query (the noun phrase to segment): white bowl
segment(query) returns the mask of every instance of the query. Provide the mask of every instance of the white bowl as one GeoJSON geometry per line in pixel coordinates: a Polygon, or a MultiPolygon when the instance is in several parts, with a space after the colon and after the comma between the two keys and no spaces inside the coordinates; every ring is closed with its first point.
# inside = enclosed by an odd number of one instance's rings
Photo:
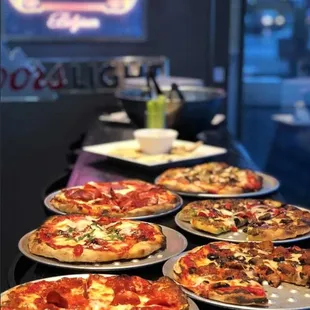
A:
{"type": "Polygon", "coordinates": [[[161,154],[169,152],[172,147],[174,141],[178,135],[178,131],[171,129],[139,129],[134,131],[134,137],[138,142],[143,153],[155,155],[153,154],[161,154]]]}

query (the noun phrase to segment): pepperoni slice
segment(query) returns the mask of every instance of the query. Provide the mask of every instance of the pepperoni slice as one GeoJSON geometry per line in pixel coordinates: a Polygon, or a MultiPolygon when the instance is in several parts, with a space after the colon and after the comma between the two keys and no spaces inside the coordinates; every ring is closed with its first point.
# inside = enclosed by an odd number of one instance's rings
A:
{"type": "Polygon", "coordinates": [[[106,286],[111,287],[114,291],[115,294],[117,294],[121,292],[128,291],[136,292],[135,290],[135,286],[132,278],[128,276],[122,276],[118,278],[116,278],[112,277],[107,279],[106,284],[106,286]]]}
{"type": "Polygon", "coordinates": [[[247,174],[247,178],[248,182],[247,187],[253,190],[259,190],[261,187],[262,186],[261,181],[260,179],[256,177],[256,175],[251,172],[248,172],[247,174]]]}
{"type": "Polygon", "coordinates": [[[81,256],[84,250],[84,249],[82,245],[76,245],[73,249],[73,254],[77,257],[81,256]]]}
{"type": "Polygon", "coordinates": [[[68,301],[57,292],[55,291],[50,291],[47,295],[46,299],[48,304],[51,304],[56,306],[60,308],[68,308],[68,301]]]}
{"type": "Polygon", "coordinates": [[[106,225],[119,221],[119,219],[118,218],[108,217],[100,217],[102,218],[98,219],[97,223],[101,225],[106,225]]]}
{"type": "Polygon", "coordinates": [[[126,305],[139,305],[140,303],[140,299],[138,295],[134,292],[130,291],[121,291],[117,293],[116,293],[113,300],[111,304],[111,306],[126,305]]]}
{"type": "Polygon", "coordinates": [[[86,189],[88,190],[82,189],[70,189],[65,192],[65,196],[70,199],[80,200],[85,201],[93,200],[101,197],[101,193],[96,189],[86,189]]]}

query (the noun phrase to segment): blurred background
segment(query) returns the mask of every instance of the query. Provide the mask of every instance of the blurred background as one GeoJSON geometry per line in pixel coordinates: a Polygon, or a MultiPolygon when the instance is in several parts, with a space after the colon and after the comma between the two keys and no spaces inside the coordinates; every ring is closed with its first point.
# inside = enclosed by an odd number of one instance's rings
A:
{"type": "MultiPolygon", "coordinates": [[[[310,99],[310,0],[130,0],[74,1],[68,6],[65,0],[52,1],[26,0],[21,1],[3,0],[1,4],[1,92],[2,216],[8,222],[13,221],[16,214],[25,220],[23,230],[27,232],[35,226],[29,219],[27,208],[30,204],[41,204],[41,194],[49,183],[68,171],[68,157],[73,156],[71,150],[81,145],[83,136],[99,115],[122,111],[122,107],[114,95],[116,90],[127,83],[139,87],[146,79],[130,81],[126,79],[144,77],[147,67],[153,66],[160,75],[177,78],[179,83],[218,88],[226,92],[226,97],[217,112],[232,136],[241,142],[259,168],[279,178],[282,184],[281,191],[288,202],[310,206],[310,119],[309,115],[310,99]],[[33,87],[38,78],[38,67],[51,82],[53,87],[43,88],[38,83],[36,91],[33,87]],[[82,3],[96,7],[93,11],[86,10],[82,3]],[[16,72],[20,67],[24,70],[18,77],[16,72]]],[[[16,251],[16,245],[8,245],[8,254],[16,251]]],[[[44,218],[43,208],[38,210],[44,218]]],[[[210,129],[207,123],[205,129],[210,129]]]]}

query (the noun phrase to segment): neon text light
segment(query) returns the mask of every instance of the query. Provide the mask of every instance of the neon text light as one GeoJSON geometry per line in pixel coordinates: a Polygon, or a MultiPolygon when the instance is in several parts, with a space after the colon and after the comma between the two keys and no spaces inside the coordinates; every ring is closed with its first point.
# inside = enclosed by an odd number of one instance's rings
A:
{"type": "Polygon", "coordinates": [[[107,15],[124,15],[128,13],[136,6],[137,0],[104,0],[100,2],[88,2],[86,1],[82,3],[80,2],[69,1],[65,2],[43,1],[39,0],[9,0],[12,6],[19,12],[25,14],[39,14],[45,12],[100,12],[107,15]]]}
{"type": "Polygon", "coordinates": [[[79,14],[74,14],[67,12],[55,12],[50,15],[47,20],[46,24],[49,29],[68,29],[70,33],[76,33],[81,29],[99,29],[101,24],[99,19],[97,18],[92,18],[84,17],[79,14]]]}

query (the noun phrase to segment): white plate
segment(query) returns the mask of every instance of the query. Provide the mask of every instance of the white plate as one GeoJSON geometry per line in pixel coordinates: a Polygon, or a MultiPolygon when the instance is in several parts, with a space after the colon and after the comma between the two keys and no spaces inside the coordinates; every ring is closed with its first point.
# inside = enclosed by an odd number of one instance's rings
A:
{"type": "Polygon", "coordinates": [[[163,234],[166,236],[166,248],[158,251],[144,258],[103,263],[79,263],[61,262],[55,259],[45,257],[37,255],[32,254],[29,250],[28,245],[28,240],[30,235],[33,231],[28,233],[21,238],[18,245],[20,251],[27,257],[37,262],[44,264],[61,268],[65,268],[78,270],[99,271],[116,271],[144,267],[162,262],[163,262],[176,255],[178,255],[186,249],[188,244],[186,238],[180,233],[170,228],[163,226],[161,226],[163,234]]]}
{"type": "MultiPolygon", "coordinates": [[[[59,280],[63,278],[84,278],[84,279],[88,277],[90,275],[88,274],[74,274],[72,275],[68,275],[51,277],[40,279],[28,282],[26,283],[33,283],[44,280],[47,281],[55,281],[59,280]]],[[[188,297],[188,301],[190,306],[189,310],[199,310],[198,306],[190,299],[188,297]]],[[[110,277],[115,275],[109,274],[99,274],[106,277],[110,277]]],[[[2,293],[1,294],[1,298],[2,300],[2,296],[7,293],[10,289],[6,291],[2,293]]]]}
{"type": "MultiPolygon", "coordinates": [[[[298,286],[286,283],[282,283],[278,288],[270,287],[266,281],[264,281],[263,285],[268,294],[269,303],[267,307],[243,306],[230,304],[216,301],[204,298],[197,295],[187,289],[182,287],[183,291],[192,298],[205,303],[219,307],[227,308],[232,309],[237,309],[252,310],[257,309],[280,310],[284,309],[291,310],[305,310],[309,309],[310,305],[310,289],[305,287],[298,286]]],[[[163,269],[163,274],[168,277],[174,280],[173,275],[173,267],[179,258],[188,253],[186,252],[178,256],[170,259],[164,264],[163,269]]]]}
{"type": "MultiPolygon", "coordinates": [[[[247,234],[243,232],[243,230],[246,226],[239,228],[237,232],[231,232],[223,233],[219,235],[216,235],[202,231],[196,229],[192,227],[190,223],[180,220],[179,213],[175,216],[175,221],[177,225],[178,226],[182,229],[192,234],[205,238],[216,240],[239,243],[240,242],[249,242],[249,240],[247,240],[247,234]]],[[[296,242],[302,241],[310,238],[310,233],[306,234],[295,238],[283,240],[273,240],[272,242],[275,244],[280,244],[296,242]]],[[[298,207],[298,208],[309,211],[309,209],[306,209],[298,207]]]]}
{"type": "MultiPolygon", "coordinates": [[[[117,156],[113,154],[109,154],[114,150],[119,149],[138,149],[139,147],[137,140],[128,140],[122,141],[88,146],[83,147],[84,151],[96,154],[101,155],[120,160],[148,167],[168,166],[174,163],[178,163],[183,164],[189,161],[197,160],[219,155],[226,153],[227,149],[209,145],[201,145],[189,155],[185,157],[175,158],[170,158],[165,154],[162,155],[162,159],[157,157],[155,161],[149,162],[142,161],[141,159],[134,159],[117,156]]],[[[188,141],[180,140],[176,140],[172,146],[181,146],[190,147],[195,143],[188,141]]]]}
{"type": "MultiPolygon", "coordinates": [[[[200,198],[247,198],[260,196],[269,194],[278,190],[280,186],[280,182],[275,178],[271,176],[264,173],[258,172],[254,172],[259,175],[263,178],[263,186],[261,190],[255,192],[251,192],[236,194],[222,194],[200,193],[189,192],[173,191],[179,194],[179,195],[200,198]]],[[[155,184],[157,184],[157,179],[159,178],[158,176],[155,180],[155,184]]],[[[167,189],[171,190],[173,189],[169,189],[167,186],[167,189]]]]}
{"type": "MultiPolygon", "coordinates": [[[[132,217],[127,217],[123,216],[122,218],[137,220],[147,220],[158,217],[165,216],[179,210],[182,207],[183,203],[183,199],[178,195],[174,193],[172,193],[176,196],[177,200],[176,205],[173,209],[159,213],[148,215],[132,217]]],[[[66,213],[61,211],[54,207],[51,203],[52,198],[62,190],[58,190],[58,191],[53,192],[47,196],[44,200],[44,204],[46,208],[50,211],[60,215],[69,215],[69,213],[66,213]]]]}

